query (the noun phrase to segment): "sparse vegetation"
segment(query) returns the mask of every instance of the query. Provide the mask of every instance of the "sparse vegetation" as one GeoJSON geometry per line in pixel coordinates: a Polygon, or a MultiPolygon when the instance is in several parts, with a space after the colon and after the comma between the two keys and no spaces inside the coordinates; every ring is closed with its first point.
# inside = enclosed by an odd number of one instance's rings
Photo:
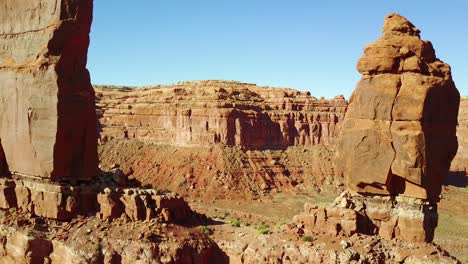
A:
{"type": "Polygon", "coordinates": [[[270,227],[269,225],[262,222],[261,224],[257,226],[257,229],[260,234],[264,235],[271,234],[270,227]]]}
{"type": "Polygon", "coordinates": [[[313,242],[313,238],[310,236],[305,236],[301,239],[305,242],[313,242]]]}
{"type": "Polygon", "coordinates": [[[240,227],[241,225],[241,223],[239,219],[235,219],[230,221],[230,225],[234,227],[240,227]]]}
{"type": "Polygon", "coordinates": [[[211,229],[206,226],[200,226],[199,229],[201,233],[206,235],[210,235],[214,232],[211,229]]]}

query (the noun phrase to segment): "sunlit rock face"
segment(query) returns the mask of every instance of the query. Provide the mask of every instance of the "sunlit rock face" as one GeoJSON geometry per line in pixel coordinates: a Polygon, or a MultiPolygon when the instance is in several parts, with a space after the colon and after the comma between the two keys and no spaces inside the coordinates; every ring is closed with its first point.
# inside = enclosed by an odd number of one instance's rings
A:
{"type": "Polygon", "coordinates": [[[437,59],[431,43],[420,39],[420,31],[404,17],[396,14],[386,16],[381,37],[364,48],[364,55],[358,60],[357,69],[363,75],[352,95],[342,128],[342,138],[338,148],[338,165],[342,167],[348,187],[360,193],[386,194],[399,195],[425,199],[437,197],[440,193],[442,184],[457,150],[456,126],[460,97],[451,76],[450,66],[437,59]]]}
{"type": "Polygon", "coordinates": [[[94,94],[86,64],[90,27],[92,19],[92,0],[58,0],[32,1],[4,0],[0,6],[0,140],[0,172],[58,180],[67,180],[71,181],[89,179],[97,175],[97,147],[96,117],[94,105],[94,94]]]}
{"type": "Polygon", "coordinates": [[[329,100],[315,98],[308,93],[286,88],[265,87],[232,81],[222,81],[210,80],[208,81],[184,82],[173,85],[136,88],[96,86],[98,113],[101,128],[100,137],[104,142],[111,140],[137,139],[151,143],[185,146],[218,144],[230,146],[237,146],[249,149],[274,149],[292,146],[334,145],[348,104],[342,95],[329,100]]]}

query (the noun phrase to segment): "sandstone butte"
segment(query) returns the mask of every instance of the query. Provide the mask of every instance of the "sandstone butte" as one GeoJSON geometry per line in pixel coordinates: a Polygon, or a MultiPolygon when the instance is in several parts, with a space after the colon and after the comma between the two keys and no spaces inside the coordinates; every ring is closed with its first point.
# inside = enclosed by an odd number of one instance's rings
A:
{"type": "Polygon", "coordinates": [[[341,142],[338,148],[338,164],[343,167],[345,180],[349,188],[361,193],[389,194],[436,200],[441,192],[441,188],[457,150],[456,128],[460,97],[451,76],[450,66],[437,59],[431,43],[420,39],[419,30],[405,18],[396,14],[386,16],[381,37],[365,47],[364,54],[358,61],[357,68],[362,77],[352,95],[343,125],[341,142]]]}
{"type": "Polygon", "coordinates": [[[381,37],[364,48],[364,55],[358,60],[357,69],[363,75],[350,98],[348,109],[343,121],[341,138],[337,148],[337,166],[342,167],[346,186],[351,190],[343,192],[336,200],[334,204],[328,207],[305,205],[304,212],[293,219],[301,233],[320,228],[325,229],[332,233],[342,229],[348,235],[355,233],[375,234],[387,239],[396,238],[413,242],[432,242],[438,221],[437,204],[443,183],[449,171],[451,162],[457,151],[456,128],[460,97],[452,79],[449,65],[437,59],[431,43],[420,39],[419,30],[405,18],[396,14],[386,15],[381,37]]]}

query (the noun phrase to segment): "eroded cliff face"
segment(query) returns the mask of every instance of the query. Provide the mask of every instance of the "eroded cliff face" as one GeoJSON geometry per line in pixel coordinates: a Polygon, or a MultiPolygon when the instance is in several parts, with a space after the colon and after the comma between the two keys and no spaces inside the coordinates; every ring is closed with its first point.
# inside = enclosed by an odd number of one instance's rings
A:
{"type": "Polygon", "coordinates": [[[266,87],[236,82],[216,81],[182,82],[176,85],[139,88],[96,87],[99,122],[101,126],[99,152],[104,169],[118,163],[130,174],[141,182],[187,194],[221,198],[237,195],[250,197],[274,190],[291,190],[297,186],[308,186],[315,190],[320,189],[324,182],[334,183],[333,149],[347,105],[342,95],[330,100],[314,98],[307,93],[291,89],[266,87]]]}
{"type": "Polygon", "coordinates": [[[285,148],[289,146],[332,145],[338,134],[347,104],[343,96],[338,96],[331,100],[317,99],[304,92],[291,89],[280,89],[236,82],[210,81],[200,81],[198,82],[184,82],[175,85],[133,89],[129,88],[103,87],[97,86],[97,103],[101,128],[100,138],[104,141],[112,139],[138,139],[149,143],[166,144],[181,146],[216,144],[231,146],[238,146],[248,149],[270,149],[285,148]]]}
{"type": "Polygon", "coordinates": [[[8,171],[16,174],[58,180],[78,180],[94,178],[97,174],[96,127],[95,121],[94,94],[86,67],[90,28],[92,17],[92,0],[70,1],[27,1],[5,0],[0,7],[0,92],[0,151],[0,171],[8,171]]]}

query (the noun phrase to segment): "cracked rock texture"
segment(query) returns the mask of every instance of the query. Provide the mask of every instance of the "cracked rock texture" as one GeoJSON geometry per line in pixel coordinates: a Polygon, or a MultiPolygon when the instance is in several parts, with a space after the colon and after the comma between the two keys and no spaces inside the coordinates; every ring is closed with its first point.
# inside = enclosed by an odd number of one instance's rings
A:
{"type": "Polygon", "coordinates": [[[86,66],[90,27],[92,19],[92,0],[66,0],[26,1],[4,0],[0,6],[0,102],[0,172],[9,171],[16,174],[59,180],[90,179],[97,175],[96,118],[94,104],[94,93],[86,66]]]}
{"type": "Polygon", "coordinates": [[[342,128],[342,138],[338,148],[338,166],[342,166],[345,180],[350,188],[360,193],[388,194],[427,199],[436,198],[440,193],[442,184],[457,150],[456,126],[460,97],[451,76],[450,66],[437,59],[431,43],[420,39],[419,30],[405,18],[396,14],[386,16],[381,37],[365,47],[364,54],[358,61],[357,68],[362,77],[352,95],[342,128]]]}

